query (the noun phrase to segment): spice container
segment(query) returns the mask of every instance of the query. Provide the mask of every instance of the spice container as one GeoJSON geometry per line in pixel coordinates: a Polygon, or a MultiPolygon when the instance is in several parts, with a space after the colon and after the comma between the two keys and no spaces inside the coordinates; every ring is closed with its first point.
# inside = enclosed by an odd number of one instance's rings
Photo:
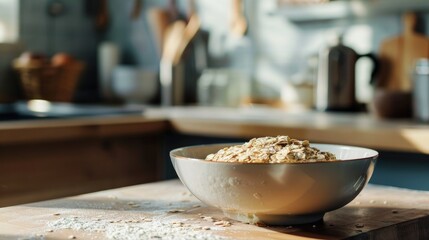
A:
{"type": "Polygon", "coordinates": [[[414,118],[420,121],[429,122],[429,59],[423,58],[418,60],[417,59],[415,66],[413,76],[413,114],[414,118]]]}

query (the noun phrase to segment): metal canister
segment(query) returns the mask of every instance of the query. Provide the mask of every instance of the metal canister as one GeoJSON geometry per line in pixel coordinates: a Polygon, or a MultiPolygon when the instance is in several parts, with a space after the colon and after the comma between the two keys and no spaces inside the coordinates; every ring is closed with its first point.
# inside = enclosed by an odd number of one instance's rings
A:
{"type": "Polygon", "coordinates": [[[423,58],[417,60],[414,68],[413,75],[413,115],[415,119],[425,122],[429,122],[429,59],[423,58]]]}

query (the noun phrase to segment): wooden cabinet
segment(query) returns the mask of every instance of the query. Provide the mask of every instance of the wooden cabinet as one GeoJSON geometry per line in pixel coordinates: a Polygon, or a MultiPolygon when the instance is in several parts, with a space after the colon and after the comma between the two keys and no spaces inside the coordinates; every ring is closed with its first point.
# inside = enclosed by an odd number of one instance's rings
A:
{"type": "Polygon", "coordinates": [[[72,195],[106,189],[154,181],[161,179],[161,169],[162,161],[160,157],[161,152],[160,135],[147,135],[145,136],[129,136],[94,139],[81,139],[62,141],[20,144],[8,146],[0,146],[0,200],[0,206],[4,206],[14,204],[72,195]]]}
{"type": "Polygon", "coordinates": [[[143,183],[160,180],[162,176],[162,136],[165,126],[163,121],[141,121],[141,123],[135,122],[118,122],[100,123],[95,127],[88,127],[88,123],[63,125],[59,127],[54,124],[26,130],[26,135],[19,131],[9,134],[10,141],[0,141],[0,207],[16,204],[54,198],[143,183]],[[52,134],[57,130],[57,135],[52,134]]]}

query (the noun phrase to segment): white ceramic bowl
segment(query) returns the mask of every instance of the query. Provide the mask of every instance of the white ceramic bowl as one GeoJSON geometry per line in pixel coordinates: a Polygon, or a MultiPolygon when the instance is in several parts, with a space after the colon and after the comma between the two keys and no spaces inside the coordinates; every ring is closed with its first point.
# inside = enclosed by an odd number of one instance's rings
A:
{"type": "Polygon", "coordinates": [[[342,207],[354,199],[368,182],[373,172],[378,153],[370,149],[350,146],[321,144],[312,144],[310,146],[334,153],[340,161],[308,163],[278,163],[272,164],[215,162],[203,160],[209,153],[213,153],[231,144],[208,145],[194,146],[177,149],[170,152],[172,163],[182,183],[199,199],[206,204],[221,209],[225,215],[233,219],[249,223],[256,223],[261,222],[271,225],[299,224],[313,222],[322,219],[325,213],[342,207]]]}
{"type": "Polygon", "coordinates": [[[156,94],[158,90],[158,80],[157,73],[154,71],[146,69],[137,68],[129,66],[117,66],[113,72],[113,76],[111,86],[113,95],[118,98],[128,103],[146,103],[152,99],[156,94]]]}

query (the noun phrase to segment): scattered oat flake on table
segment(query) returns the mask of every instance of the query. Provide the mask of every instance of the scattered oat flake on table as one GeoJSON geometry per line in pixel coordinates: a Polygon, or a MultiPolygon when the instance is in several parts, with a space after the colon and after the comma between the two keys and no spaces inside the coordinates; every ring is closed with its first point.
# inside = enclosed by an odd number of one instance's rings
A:
{"type": "Polygon", "coordinates": [[[203,220],[208,221],[214,222],[216,220],[212,217],[206,216],[201,217],[203,220]]]}
{"type": "Polygon", "coordinates": [[[181,209],[176,209],[167,211],[169,213],[178,213],[185,212],[185,210],[181,209]]]}
{"type": "Polygon", "coordinates": [[[221,221],[216,221],[212,224],[219,226],[226,227],[228,227],[232,225],[231,222],[223,220],[219,220],[221,221]]]}
{"type": "MultiPolygon", "coordinates": [[[[54,221],[48,222],[47,226],[51,229],[68,229],[81,231],[89,233],[93,232],[99,234],[104,234],[106,239],[112,239],[131,240],[140,239],[144,240],[155,239],[155,238],[165,240],[185,239],[214,240],[227,240],[232,238],[215,235],[213,231],[206,231],[212,229],[207,227],[196,224],[187,224],[183,223],[188,219],[177,219],[173,221],[161,216],[153,218],[153,221],[147,222],[142,222],[135,224],[123,223],[125,222],[110,224],[108,220],[96,221],[90,221],[93,219],[82,217],[77,219],[70,217],[62,217],[54,221]]],[[[221,231],[219,227],[216,231],[221,231]]]]}
{"type": "Polygon", "coordinates": [[[359,223],[354,226],[357,228],[363,228],[364,226],[364,224],[360,223],[359,223]]]}

